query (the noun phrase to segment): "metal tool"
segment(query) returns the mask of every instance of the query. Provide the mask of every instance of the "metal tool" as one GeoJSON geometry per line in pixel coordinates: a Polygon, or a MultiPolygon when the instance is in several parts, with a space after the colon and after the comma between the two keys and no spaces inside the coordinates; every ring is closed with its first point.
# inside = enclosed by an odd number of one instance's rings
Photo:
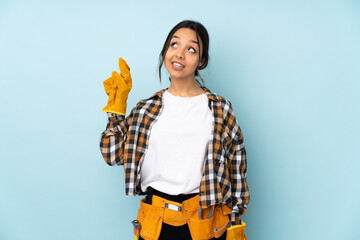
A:
{"type": "Polygon", "coordinates": [[[131,223],[133,224],[134,230],[134,239],[137,240],[139,239],[140,233],[141,224],[140,223],[138,220],[133,220],[131,223]]]}

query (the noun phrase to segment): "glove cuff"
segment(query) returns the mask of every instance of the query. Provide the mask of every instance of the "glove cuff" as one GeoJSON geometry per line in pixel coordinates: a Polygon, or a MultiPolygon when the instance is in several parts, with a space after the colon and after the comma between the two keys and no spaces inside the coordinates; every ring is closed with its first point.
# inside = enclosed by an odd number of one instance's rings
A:
{"type": "Polygon", "coordinates": [[[226,239],[229,240],[247,240],[247,238],[245,234],[246,224],[246,223],[242,221],[243,222],[239,225],[236,225],[231,227],[227,229],[227,234],[226,239]]]}
{"type": "Polygon", "coordinates": [[[109,104],[102,109],[102,112],[109,112],[119,114],[125,116],[126,114],[126,110],[127,106],[126,101],[124,104],[120,104],[120,106],[112,105],[109,104]]]}

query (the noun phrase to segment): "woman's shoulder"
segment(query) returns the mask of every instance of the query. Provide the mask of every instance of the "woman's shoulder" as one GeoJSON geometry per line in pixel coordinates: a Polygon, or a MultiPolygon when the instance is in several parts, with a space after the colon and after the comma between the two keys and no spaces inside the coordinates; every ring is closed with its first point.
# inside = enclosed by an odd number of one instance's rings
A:
{"type": "Polygon", "coordinates": [[[167,88],[166,88],[159,90],[152,94],[150,97],[142,99],[138,101],[133,109],[133,111],[137,111],[136,110],[140,111],[140,109],[149,108],[160,105],[159,104],[158,101],[160,101],[160,98],[167,88]]]}
{"type": "Polygon", "coordinates": [[[217,100],[218,106],[220,106],[221,107],[222,115],[224,119],[234,119],[235,117],[235,115],[231,101],[227,98],[222,95],[218,94],[219,93],[214,92],[207,88],[207,89],[217,100]]]}
{"type": "Polygon", "coordinates": [[[232,105],[229,99],[213,91],[208,88],[204,89],[209,92],[209,94],[213,96],[216,101],[218,101],[221,105],[223,109],[232,108],[232,105]]]}
{"type": "MultiPolygon", "coordinates": [[[[205,92],[210,100],[217,102],[220,104],[223,109],[223,110],[232,109],[232,104],[229,99],[213,91],[209,88],[204,86],[202,86],[202,88],[205,92]]],[[[157,91],[150,96],[150,97],[142,99],[136,104],[137,107],[141,107],[153,105],[154,104],[162,98],[163,94],[168,88],[164,88],[157,91]]]]}
{"type": "Polygon", "coordinates": [[[161,89],[152,94],[150,97],[146,98],[140,100],[139,103],[149,101],[153,101],[157,99],[157,97],[162,97],[163,93],[169,88],[165,88],[161,89]]]}
{"type": "Polygon", "coordinates": [[[203,86],[202,85],[203,90],[207,93],[209,99],[211,99],[215,101],[216,102],[220,103],[223,108],[227,108],[231,107],[231,103],[228,99],[214,91],[207,87],[203,86]]]}

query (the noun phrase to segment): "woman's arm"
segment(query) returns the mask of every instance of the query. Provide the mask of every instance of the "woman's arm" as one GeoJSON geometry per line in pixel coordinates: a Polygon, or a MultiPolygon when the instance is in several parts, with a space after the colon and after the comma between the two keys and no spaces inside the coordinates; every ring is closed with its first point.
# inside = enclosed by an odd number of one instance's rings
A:
{"type": "Polygon", "coordinates": [[[108,165],[113,166],[123,165],[123,153],[124,141],[127,130],[128,125],[125,119],[124,115],[122,115],[115,113],[108,112],[108,120],[106,128],[101,134],[100,141],[100,149],[103,157],[105,161],[108,165]]]}
{"type": "Polygon", "coordinates": [[[109,97],[107,105],[103,108],[102,112],[107,112],[108,116],[108,122],[105,131],[102,132],[100,140],[100,149],[106,163],[111,166],[124,165],[124,145],[126,140],[126,136],[129,124],[129,122],[132,118],[134,108],[126,119],[125,114],[127,106],[127,101],[128,95],[132,87],[132,80],[129,67],[125,60],[119,57],[119,62],[120,74],[115,71],[112,72],[112,76],[107,79],[103,82],[106,93],[109,97]]]}
{"type": "Polygon", "coordinates": [[[239,140],[235,147],[235,152],[234,157],[230,164],[230,175],[233,200],[235,203],[232,208],[231,221],[231,225],[237,225],[241,224],[241,215],[245,214],[247,210],[247,206],[249,202],[250,198],[246,178],[247,172],[247,168],[246,151],[242,140],[239,140]]]}
{"type": "Polygon", "coordinates": [[[126,139],[129,123],[131,122],[133,114],[135,109],[134,107],[129,116],[125,118],[125,116],[120,114],[108,112],[108,120],[106,128],[101,134],[100,141],[100,149],[103,157],[106,163],[111,166],[118,166],[124,164],[124,147],[126,139]]]}
{"type": "Polygon", "coordinates": [[[241,224],[241,215],[245,214],[249,203],[250,198],[249,193],[248,187],[246,179],[247,173],[247,164],[246,153],[243,136],[239,125],[236,119],[231,103],[229,101],[229,108],[226,114],[226,119],[230,137],[231,141],[227,148],[228,158],[229,160],[228,165],[231,183],[232,203],[231,224],[232,226],[241,224]]]}

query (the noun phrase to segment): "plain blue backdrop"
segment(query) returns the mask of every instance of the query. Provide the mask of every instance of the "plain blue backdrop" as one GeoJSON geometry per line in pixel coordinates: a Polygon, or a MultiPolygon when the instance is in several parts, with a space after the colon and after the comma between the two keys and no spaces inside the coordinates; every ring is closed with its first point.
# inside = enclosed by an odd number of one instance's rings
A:
{"type": "Polygon", "coordinates": [[[250,240],[360,239],[359,135],[360,43],[360,2],[354,0],[320,1],[207,1],[19,1],[1,0],[0,5],[0,102],[1,106],[0,145],[0,240],[133,239],[131,220],[135,219],[141,196],[125,196],[123,167],[110,167],[104,162],[99,149],[99,136],[106,126],[107,116],[101,111],[108,101],[102,83],[114,70],[118,71],[118,58],[123,57],[130,65],[134,88],[129,93],[127,115],[138,101],[169,85],[167,72],[163,70],[163,84],[159,83],[157,72],[158,57],[170,29],[185,18],[199,21],[208,29],[210,37],[210,62],[207,69],[201,72],[208,88],[231,101],[238,121],[243,131],[248,160],[248,181],[251,199],[248,211],[242,218],[247,224],[246,234],[250,240]]]}

